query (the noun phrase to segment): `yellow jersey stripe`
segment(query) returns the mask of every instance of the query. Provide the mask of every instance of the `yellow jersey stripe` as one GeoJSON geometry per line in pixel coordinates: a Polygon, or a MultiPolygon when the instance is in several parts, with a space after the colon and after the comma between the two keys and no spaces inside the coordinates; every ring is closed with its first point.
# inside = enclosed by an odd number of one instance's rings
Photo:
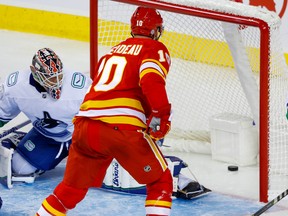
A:
{"type": "Polygon", "coordinates": [[[123,106],[127,106],[141,111],[144,112],[142,105],[139,100],[128,98],[114,98],[116,99],[104,100],[89,100],[84,102],[80,107],[81,110],[94,109],[106,108],[115,107],[119,107],[119,103],[120,104],[123,106]]]}
{"type": "Polygon", "coordinates": [[[160,163],[163,170],[164,172],[167,168],[167,165],[165,160],[157,147],[155,143],[152,139],[146,132],[142,132],[144,135],[144,137],[148,142],[151,148],[159,162],[160,163]]]}
{"type": "Polygon", "coordinates": [[[173,203],[168,201],[152,200],[146,200],[145,205],[146,206],[162,206],[171,208],[172,204],[173,203]]]}
{"type": "Polygon", "coordinates": [[[140,73],[140,79],[141,81],[142,77],[149,73],[155,73],[159,75],[160,76],[165,80],[165,79],[162,74],[158,71],[154,69],[150,68],[148,68],[144,70],[140,73]]]}
{"type": "Polygon", "coordinates": [[[58,211],[51,206],[47,201],[46,199],[45,199],[42,204],[44,208],[48,210],[50,214],[51,213],[54,215],[61,216],[65,216],[67,215],[63,213],[58,211]]]}
{"type": "Polygon", "coordinates": [[[153,62],[154,63],[158,65],[156,66],[159,66],[165,75],[166,77],[168,73],[168,72],[164,66],[158,61],[154,59],[146,59],[142,61],[142,65],[145,63],[149,62],[153,62]]]}
{"type": "Polygon", "coordinates": [[[140,120],[136,118],[127,116],[107,116],[105,117],[92,117],[90,118],[94,120],[98,120],[111,124],[127,124],[137,126],[142,128],[146,128],[146,124],[145,124],[140,120]]]}

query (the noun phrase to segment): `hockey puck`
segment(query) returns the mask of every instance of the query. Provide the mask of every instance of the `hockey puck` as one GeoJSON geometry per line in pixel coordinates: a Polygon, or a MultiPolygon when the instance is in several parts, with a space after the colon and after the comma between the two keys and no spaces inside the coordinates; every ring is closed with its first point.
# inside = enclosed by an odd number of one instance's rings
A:
{"type": "Polygon", "coordinates": [[[233,165],[229,165],[228,168],[229,171],[238,171],[238,166],[233,165]]]}

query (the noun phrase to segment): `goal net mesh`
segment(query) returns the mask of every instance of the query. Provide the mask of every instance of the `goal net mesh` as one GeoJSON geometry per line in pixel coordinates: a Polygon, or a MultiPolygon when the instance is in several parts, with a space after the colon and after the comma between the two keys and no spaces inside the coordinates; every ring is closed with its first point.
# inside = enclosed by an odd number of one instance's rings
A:
{"type": "MultiPolygon", "coordinates": [[[[187,15],[171,10],[159,10],[164,20],[164,33],[160,39],[169,49],[172,59],[172,64],[167,80],[167,87],[168,95],[173,107],[172,129],[165,140],[165,144],[171,146],[169,151],[180,151],[206,153],[211,154],[211,129],[209,123],[210,118],[221,113],[235,114],[252,118],[258,129],[264,118],[268,121],[268,131],[267,135],[269,160],[268,173],[269,191],[271,196],[288,188],[288,126],[286,116],[286,97],[288,93],[287,71],[279,34],[280,20],[276,15],[263,9],[228,1],[188,0],[177,1],[168,0],[164,1],[188,7],[200,8],[202,15],[187,15]],[[266,23],[269,28],[267,42],[268,48],[267,57],[260,54],[261,34],[259,27],[239,24],[239,20],[248,20],[251,16],[266,23]],[[229,20],[215,20],[205,10],[234,17],[229,20]],[[260,99],[263,92],[267,92],[267,107],[260,107],[260,99]],[[263,62],[267,64],[267,74],[263,73],[262,66],[263,62]],[[260,83],[264,80],[267,75],[267,86],[260,87],[260,83]]],[[[98,0],[98,53],[99,57],[115,45],[130,36],[130,18],[136,7],[135,5],[113,1],[98,0]]]]}

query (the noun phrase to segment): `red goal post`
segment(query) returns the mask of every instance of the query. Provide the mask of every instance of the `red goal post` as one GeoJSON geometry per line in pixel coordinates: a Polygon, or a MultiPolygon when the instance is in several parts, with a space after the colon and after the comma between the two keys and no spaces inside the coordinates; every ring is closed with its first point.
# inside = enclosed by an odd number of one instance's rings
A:
{"type": "MultiPolygon", "coordinates": [[[[90,0],[90,28],[91,76],[93,76],[98,57],[107,49],[130,36],[129,24],[132,13],[137,5],[156,7],[164,18],[165,31],[160,40],[167,46],[172,57],[172,64],[167,83],[167,91],[173,105],[174,115],[170,135],[171,139],[181,137],[180,141],[192,140],[198,142],[210,143],[209,118],[218,113],[233,113],[251,117],[256,124],[259,136],[259,201],[266,202],[278,192],[285,190],[288,186],[283,177],[287,180],[288,170],[287,134],[288,128],[285,116],[285,97],[288,93],[287,72],[279,36],[280,19],[276,14],[263,9],[224,0],[219,1],[199,0],[184,0],[180,1],[172,0],[159,1],[137,0],[90,0]]],[[[185,150],[189,149],[189,145],[184,145],[185,150]]]]}

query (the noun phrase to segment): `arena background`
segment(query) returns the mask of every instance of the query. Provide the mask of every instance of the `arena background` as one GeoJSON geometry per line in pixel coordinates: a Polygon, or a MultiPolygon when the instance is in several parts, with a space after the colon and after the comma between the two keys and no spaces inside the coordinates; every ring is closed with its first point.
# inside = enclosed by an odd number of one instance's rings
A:
{"type": "MultiPolygon", "coordinates": [[[[70,39],[88,42],[89,40],[89,0],[83,0],[79,1],[75,0],[60,0],[62,1],[52,0],[48,1],[42,0],[25,0],[25,2],[20,0],[0,0],[0,29],[4,29],[29,33],[33,33],[70,39]]],[[[286,61],[288,64],[288,29],[287,0],[234,0],[248,4],[266,8],[274,11],[282,18],[281,35],[286,61]]]]}

